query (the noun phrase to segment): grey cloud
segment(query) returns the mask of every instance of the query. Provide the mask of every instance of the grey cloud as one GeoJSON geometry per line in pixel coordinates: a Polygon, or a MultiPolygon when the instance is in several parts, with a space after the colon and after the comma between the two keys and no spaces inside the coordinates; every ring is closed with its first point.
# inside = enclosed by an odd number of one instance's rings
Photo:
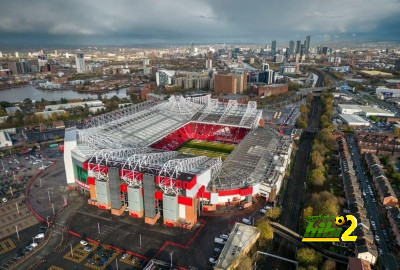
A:
{"type": "Polygon", "coordinates": [[[171,0],[167,1],[159,0],[120,0],[116,1],[100,0],[70,0],[66,1],[58,0],[49,1],[14,0],[2,2],[0,12],[0,37],[15,34],[32,34],[81,37],[86,39],[91,37],[118,38],[126,40],[142,39],[173,40],[203,40],[223,42],[236,40],[244,42],[260,42],[275,39],[303,39],[307,33],[315,36],[332,35],[336,33],[379,35],[384,27],[391,27],[391,31],[385,28],[386,33],[398,33],[396,26],[400,12],[400,4],[398,0],[338,0],[334,1],[296,0],[171,0]]]}

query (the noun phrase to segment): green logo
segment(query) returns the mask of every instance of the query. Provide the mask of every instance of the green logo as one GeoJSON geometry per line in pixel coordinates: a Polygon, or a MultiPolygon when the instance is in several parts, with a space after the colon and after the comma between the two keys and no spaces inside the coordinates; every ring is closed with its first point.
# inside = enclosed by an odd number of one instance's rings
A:
{"type": "Polygon", "coordinates": [[[357,226],[357,219],[352,215],[346,215],[346,219],[351,222],[350,227],[342,233],[343,228],[339,228],[344,225],[346,221],[342,215],[337,217],[328,215],[324,216],[322,214],[318,216],[308,216],[306,220],[308,224],[306,231],[302,240],[304,242],[327,242],[350,241],[356,241],[357,236],[350,236],[357,226]],[[316,224],[317,220],[319,222],[317,226],[316,224]]]}

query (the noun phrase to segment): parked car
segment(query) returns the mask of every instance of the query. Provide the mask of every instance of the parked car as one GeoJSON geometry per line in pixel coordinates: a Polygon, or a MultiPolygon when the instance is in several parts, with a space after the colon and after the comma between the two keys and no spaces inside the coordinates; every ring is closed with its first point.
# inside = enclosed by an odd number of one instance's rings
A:
{"type": "Polygon", "coordinates": [[[378,243],[380,240],[378,235],[375,235],[375,239],[378,243]]]}
{"type": "Polygon", "coordinates": [[[261,209],[258,211],[262,213],[265,214],[267,210],[262,208],[263,209],[261,209]]]}
{"type": "Polygon", "coordinates": [[[38,239],[44,238],[44,233],[40,233],[38,234],[33,238],[38,239]]]}
{"type": "Polygon", "coordinates": [[[129,254],[125,253],[121,256],[121,260],[122,258],[123,260],[127,258],[129,254]]]}
{"type": "Polygon", "coordinates": [[[91,247],[87,246],[85,246],[84,249],[84,251],[89,252],[91,251],[91,247]]]}
{"type": "Polygon", "coordinates": [[[248,219],[244,218],[243,217],[242,222],[248,225],[251,225],[251,221],[248,219]]]}
{"type": "Polygon", "coordinates": [[[220,237],[221,238],[227,240],[229,238],[229,234],[223,233],[225,234],[221,234],[220,237]]]}
{"type": "Polygon", "coordinates": [[[84,246],[88,245],[88,242],[84,240],[82,240],[81,239],[80,244],[84,246]]]}

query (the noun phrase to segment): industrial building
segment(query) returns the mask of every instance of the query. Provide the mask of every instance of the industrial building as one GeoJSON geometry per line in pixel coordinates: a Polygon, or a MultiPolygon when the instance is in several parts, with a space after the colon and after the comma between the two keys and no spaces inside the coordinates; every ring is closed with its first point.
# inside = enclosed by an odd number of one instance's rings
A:
{"type": "Polygon", "coordinates": [[[159,102],[147,101],[112,112],[91,118],[83,129],[68,128],[65,132],[64,159],[68,188],[80,188],[90,196],[88,203],[109,211],[117,216],[128,210],[130,217],[143,218],[146,224],[153,224],[162,217],[164,225],[191,228],[197,221],[199,211],[213,211],[226,204],[236,204],[245,207],[252,205],[252,197],[260,195],[273,202],[279,192],[292,150],[292,137],[277,133],[277,131],[263,126],[262,113],[257,107],[257,103],[251,101],[246,104],[240,104],[235,100],[224,103],[208,95],[196,97],[171,96],[168,100],[159,102]],[[191,139],[237,144],[224,163],[220,157],[214,158],[178,152],[178,148],[191,139]]]}
{"type": "Polygon", "coordinates": [[[367,117],[371,116],[392,117],[396,114],[389,111],[382,109],[378,107],[367,106],[363,106],[355,104],[338,104],[338,107],[340,114],[355,114],[362,115],[367,117]]]}
{"type": "Polygon", "coordinates": [[[13,146],[12,145],[12,140],[8,132],[2,131],[0,133],[0,148],[9,147],[13,146]]]}
{"type": "Polygon", "coordinates": [[[339,114],[339,116],[345,124],[349,125],[350,126],[368,126],[372,125],[368,121],[357,115],[349,114],[339,114]]]}
{"type": "Polygon", "coordinates": [[[400,89],[394,89],[381,86],[376,88],[376,94],[379,98],[379,96],[385,97],[396,98],[400,97],[400,89]]]}

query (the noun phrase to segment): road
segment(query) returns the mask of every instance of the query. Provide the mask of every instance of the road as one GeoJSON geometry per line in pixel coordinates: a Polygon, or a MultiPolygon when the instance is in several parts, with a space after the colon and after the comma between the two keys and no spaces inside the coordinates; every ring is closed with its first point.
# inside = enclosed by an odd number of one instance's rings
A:
{"type": "MultiPolygon", "coordinates": [[[[379,256],[382,258],[383,265],[385,265],[387,269],[398,269],[397,266],[396,260],[389,249],[390,244],[386,243],[381,229],[379,224],[385,224],[383,218],[380,214],[379,215],[380,211],[378,203],[379,199],[376,198],[376,202],[374,203],[371,196],[366,192],[367,196],[365,198],[365,206],[367,210],[368,215],[376,224],[377,230],[374,234],[378,234],[382,248],[384,254],[379,256]]],[[[347,135],[346,138],[350,153],[352,154],[353,163],[356,167],[356,172],[358,179],[361,179],[361,188],[363,192],[368,190],[367,186],[370,185],[374,190],[371,179],[369,179],[367,175],[362,172],[368,171],[363,165],[361,157],[357,150],[357,147],[353,135],[347,135]]]]}

